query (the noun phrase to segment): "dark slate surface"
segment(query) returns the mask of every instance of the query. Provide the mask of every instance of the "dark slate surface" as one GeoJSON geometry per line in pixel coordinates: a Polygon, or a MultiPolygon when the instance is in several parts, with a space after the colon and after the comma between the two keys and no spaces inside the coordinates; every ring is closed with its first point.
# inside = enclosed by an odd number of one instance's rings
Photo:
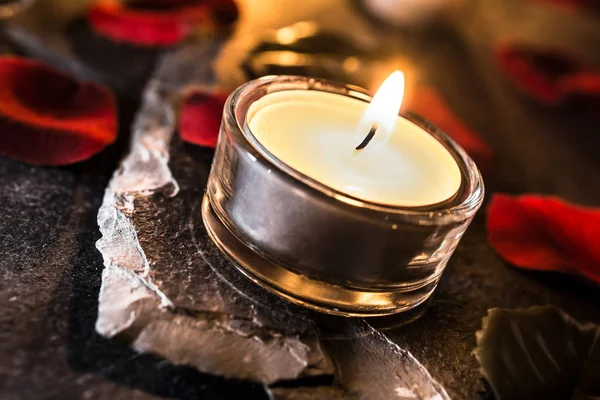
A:
{"type": "MultiPolygon", "coordinates": [[[[179,398],[266,398],[261,389],[200,374],[189,368],[175,367],[154,356],[137,354],[117,342],[104,339],[94,332],[102,260],[93,243],[100,237],[96,224],[96,216],[106,184],[126,146],[126,131],[136,106],[130,100],[121,104],[121,121],[124,133],[118,144],[80,165],[57,168],[32,167],[6,158],[0,158],[0,315],[0,397],[4,399],[55,398],[139,399],[160,396],[179,398]]],[[[431,72],[428,78],[439,86],[453,108],[474,128],[486,137],[497,153],[493,172],[485,174],[488,193],[498,190],[516,193],[527,191],[555,194],[582,204],[600,205],[600,137],[597,117],[568,108],[548,109],[529,101],[502,78],[476,45],[448,30],[441,30],[429,37],[427,54],[421,61],[431,72]]],[[[491,398],[490,391],[478,371],[478,364],[471,353],[475,346],[475,332],[489,307],[521,307],[546,304],[558,305],[578,320],[600,322],[600,302],[597,288],[562,275],[522,272],[504,263],[485,242],[484,213],[479,214],[457,250],[425,315],[410,325],[393,329],[394,319],[379,321],[388,336],[415,356],[448,391],[453,398],[491,398]]],[[[136,92],[130,92],[126,98],[136,98],[136,92]]]]}

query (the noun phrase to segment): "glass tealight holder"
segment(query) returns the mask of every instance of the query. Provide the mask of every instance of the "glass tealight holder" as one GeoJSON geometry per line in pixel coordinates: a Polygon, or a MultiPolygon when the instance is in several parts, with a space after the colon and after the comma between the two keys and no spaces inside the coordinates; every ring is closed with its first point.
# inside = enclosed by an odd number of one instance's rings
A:
{"type": "Polygon", "coordinates": [[[369,103],[371,97],[360,88],[318,79],[292,76],[263,77],[245,84],[232,93],[225,106],[220,134],[202,206],[203,220],[210,236],[222,252],[240,271],[257,284],[293,302],[322,312],[347,316],[379,316],[403,312],[421,304],[431,296],[448,261],[483,200],[484,186],[480,173],[471,158],[448,136],[419,117],[411,114],[404,116],[437,139],[454,157],[461,171],[462,179],[460,189],[453,197],[441,203],[425,207],[405,207],[384,205],[361,200],[335,190],[298,172],[278,159],[256,140],[249,128],[246,120],[249,107],[264,95],[283,90],[314,90],[335,93],[369,103]]]}

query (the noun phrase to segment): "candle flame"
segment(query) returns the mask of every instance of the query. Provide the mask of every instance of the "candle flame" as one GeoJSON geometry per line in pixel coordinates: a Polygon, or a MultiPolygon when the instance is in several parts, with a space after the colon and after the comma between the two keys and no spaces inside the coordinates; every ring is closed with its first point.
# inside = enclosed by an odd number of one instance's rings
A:
{"type": "Polygon", "coordinates": [[[374,96],[371,102],[364,113],[356,133],[357,140],[357,144],[361,143],[375,125],[378,128],[370,143],[364,148],[373,151],[385,145],[394,131],[399,111],[403,100],[404,94],[405,81],[403,73],[399,71],[394,71],[391,75],[387,77],[374,96]]]}

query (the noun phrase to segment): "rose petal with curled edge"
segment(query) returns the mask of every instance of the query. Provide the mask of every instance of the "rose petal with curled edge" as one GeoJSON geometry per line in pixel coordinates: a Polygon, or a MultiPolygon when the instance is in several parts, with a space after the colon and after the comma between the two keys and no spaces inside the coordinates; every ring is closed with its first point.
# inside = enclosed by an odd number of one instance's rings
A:
{"type": "Polygon", "coordinates": [[[118,42],[141,46],[158,47],[175,45],[189,36],[197,26],[208,26],[229,24],[238,17],[237,8],[234,2],[230,0],[179,0],[171,2],[159,0],[132,1],[125,3],[118,2],[114,0],[99,0],[89,9],[88,16],[89,24],[96,33],[118,42]]]}
{"type": "Polygon", "coordinates": [[[493,157],[493,152],[489,145],[475,132],[471,129],[453,113],[441,96],[438,91],[431,87],[425,86],[415,90],[413,96],[407,103],[406,107],[409,111],[413,111],[431,122],[436,126],[446,133],[464,149],[474,160],[482,171],[490,168],[493,157]]]}
{"type": "Polygon", "coordinates": [[[182,139],[187,142],[201,146],[214,148],[217,143],[224,106],[229,94],[219,93],[211,94],[207,92],[197,90],[189,93],[186,97],[182,108],[179,126],[179,132],[182,139]]]}
{"type": "Polygon", "coordinates": [[[115,101],[112,92],[104,86],[89,82],[79,81],[63,72],[34,60],[16,57],[0,57],[0,154],[31,163],[42,165],[63,165],[85,160],[115,141],[117,134],[117,114],[115,101]]]}
{"type": "Polygon", "coordinates": [[[600,284],[600,208],[584,208],[567,203],[558,198],[529,195],[514,197],[503,194],[494,194],[487,211],[487,225],[488,241],[505,260],[520,268],[544,271],[558,271],[581,276],[600,284]]]}
{"type": "Polygon", "coordinates": [[[600,97],[600,73],[592,71],[573,57],[558,50],[546,49],[534,49],[524,45],[513,43],[503,43],[496,48],[495,53],[496,60],[500,68],[513,82],[520,89],[543,104],[554,105],[561,104],[566,98],[579,97],[600,97]]]}

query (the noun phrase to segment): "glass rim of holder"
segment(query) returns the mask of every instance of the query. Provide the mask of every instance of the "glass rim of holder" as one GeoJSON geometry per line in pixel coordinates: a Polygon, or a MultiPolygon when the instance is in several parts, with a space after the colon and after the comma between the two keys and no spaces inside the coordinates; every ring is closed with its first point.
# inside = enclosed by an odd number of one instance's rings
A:
{"type": "Polygon", "coordinates": [[[294,76],[267,76],[246,83],[232,93],[226,103],[218,142],[202,206],[202,216],[209,236],[234,266],[255,283],[293,302],[322,312],[346,316],[382,316],[406,311],[423,303],[433,292],[450,256],[483,201],[484,185],[480,172],[466,152],[444,133],[422,118],[411,113],[402,116],[421,127],[440,142],[456,160],[462,175],[460,188],[453,197],[443,202],[423,207],[408,207],[380,204],[359,199],[335,190],[295,170],[277,158],[258,142],[248,127],[246,117],[251,104],[267,94],[284,90],[317,90],[348,96],[368,103],[372,98],[364,89],[323,79],[294,76]],[[331,245],[323,244],[326,239],[331,245]]]}

